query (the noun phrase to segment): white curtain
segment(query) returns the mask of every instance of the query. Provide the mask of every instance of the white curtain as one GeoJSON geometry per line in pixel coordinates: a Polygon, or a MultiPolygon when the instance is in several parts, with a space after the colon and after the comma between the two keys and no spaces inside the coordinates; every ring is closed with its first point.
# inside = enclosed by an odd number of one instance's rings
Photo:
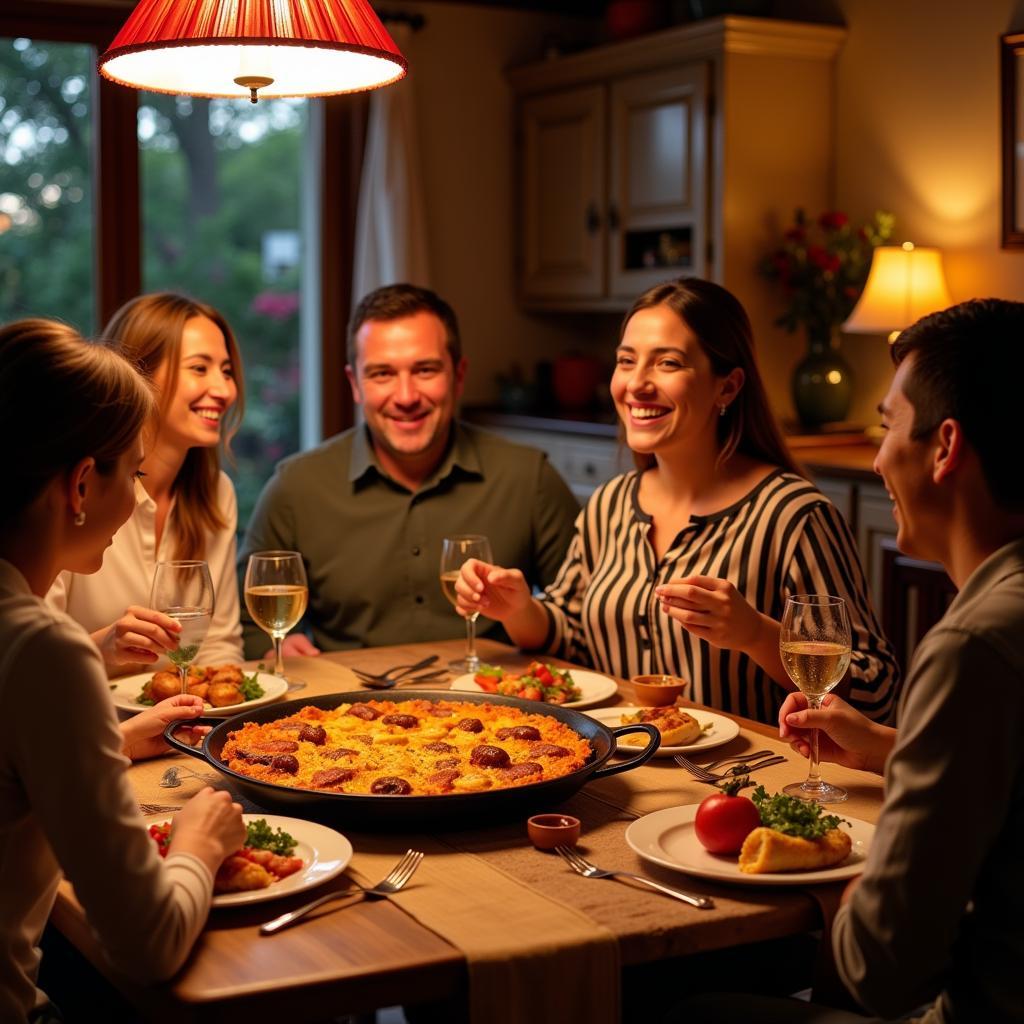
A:
{"type": "Polygon", "coordinates": [[[353,304],[377,287],[402,282],[428,287],[430,282],[425,212],[417,135],[414,88],[413,30],[408,24],[392,22],[386,26],[409,63],[411,72],[400,83],[375,90],[370,99],[367,135],[357,214],[353,284],[353,304]]]}

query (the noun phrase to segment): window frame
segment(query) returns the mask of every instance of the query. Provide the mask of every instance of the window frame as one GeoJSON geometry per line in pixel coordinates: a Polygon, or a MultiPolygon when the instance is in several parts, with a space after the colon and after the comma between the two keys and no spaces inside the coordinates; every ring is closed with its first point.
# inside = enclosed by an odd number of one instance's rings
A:
{"type": "MultiPolygon", "coordinates": [[[[320,189],[318,295],[320,346],[319,394],[321,437],[328,437],[354,423],[353,404],[344,373],[346,325],[350,313],[356,207],[362,159],[367,103],[365,95],[319,99],[310,102],[310,119],[318,118],[320,189]]],[[[142,290],[141,201],[139,148],[137,133],[138,91],[104,80],[93,67],[94,105],[93,199],[96,225],[94,245],[97,324],[105,324],[119,307],[142,290]]],[[[0,36],[34,38],[43,41],[92,44],[100,55],[109,45],[131,11],[131,7],[94,3],[68,3],[49,0],[6,0],[0,18],[0,36]]],[[[303,388],[315,386],[314,381],[304,382],[303,388]]]]}

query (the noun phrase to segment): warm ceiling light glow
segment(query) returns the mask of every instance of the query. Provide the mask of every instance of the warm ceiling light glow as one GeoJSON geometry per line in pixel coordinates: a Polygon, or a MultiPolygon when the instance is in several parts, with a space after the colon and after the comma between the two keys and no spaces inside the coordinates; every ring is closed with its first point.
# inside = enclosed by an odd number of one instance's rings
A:
{"type": "Polygon", "coordinates": [[[887,246],[875,248],[867,282],[854,310],[842,326],[844,331],[864,333],[897,333],[925,315],[944,309],[952,304],[945,282],[939,249],[919,248],[908,242],[901,247],[887,246]]]}
{"type": "Polygon", "coordinates": [[[99,62],[100,74],[120,84],[156,92],[223,98],[265,98],[333,95],[376,88],[404,77],[407,63],[367,0],[141,0],[99,62]]]}

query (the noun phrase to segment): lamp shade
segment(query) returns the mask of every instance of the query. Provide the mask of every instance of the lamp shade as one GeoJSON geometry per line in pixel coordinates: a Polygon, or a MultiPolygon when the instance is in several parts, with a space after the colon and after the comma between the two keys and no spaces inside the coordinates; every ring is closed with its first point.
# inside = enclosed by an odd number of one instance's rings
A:
{"type": "Polygon", "coordinates": [[[865,287],[853,311],[843,325],[845,331],[857,333],[883,333],[903,330],[922,316],[949,307],[951,301],[945,282],[939,249],[919,248],[908,242],[901,247],[879,247],[874,250],[871,268],[865,287]]]}
{"type": "Polygon", "coordinates": [[[141,0],[99,62],[99,73],[116,83],[155,92],[226,98],[264,98],[332,95],[375,88],[402,79],[408,65],[367,0],[141,0]]]}

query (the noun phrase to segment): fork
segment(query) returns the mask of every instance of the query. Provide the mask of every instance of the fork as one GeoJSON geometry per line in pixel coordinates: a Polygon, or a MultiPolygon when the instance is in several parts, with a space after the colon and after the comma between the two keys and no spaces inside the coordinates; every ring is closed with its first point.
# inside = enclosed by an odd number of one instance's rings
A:
{"type": "Polygon", "coordinates": [[[350,669],[365,682],[372,681],[392,685],[392,680],[396,680],[425,668],[438,660],[439,655],[433,654],[413,664],[394,666],[381,673],[374,673],[354,667],[350,669]]]}
{"type": "Polygon", "coordinates": [[[680,900],[699,909],[710,909],[714,907],[714,901],[708,897],[692,895],[657,882],[644,876],[624,871],[612,871],[599,868],[581,856],[572,846],[558,846],[554,849],[567,863],[573,871],[587,878],[628,878],[644,884],[665,894],[680,900]]]}
{"type": "Polygon", "coordinates": [[[158,784],[162,788],[179,788],[182,784],[182,778],[196,778],[208,783],[215,783],[219,781],[219,776],[213,773],[199,772],[185,766],[171,766],[166,769],[162,775],[158,784]]]}
{"type": "Polygon", "coordinates": [[[294,910],[284,914],[262,925],[259,930],[261,935],[271,935],[289,926],[313,910],[331,901],[352,896],[359,898],[376,899],[383,898],[399,891],[406,885],[418,868],[424,856],[422,852],[409,849],[382,880],[372,887],[364,887],[353,879],[350,879],[359,891],[344,890],[328,893],[294,910]]]}
{"type": "Polygon", "coordinates": [[[782,754],[777,754],[754,764],[743,764],[734,766],[724,773],[714,773],[693,763],[681,755],[676,755],[673,759],[679,766],[687,770],[699,781],[711,784],[716,784],[727,778],[735,777],[756,770],[785,762],[787,760],[782,754]]]}
{"type": "Polygon", "coordinates": [[[740,763],[749,762],[760,758],[774,756],[776,752],[769,749],[759,751],[746,753],[742,755],[736,755],[717,760],[703,766],[705,770],[713,771],[728,763],[735,762],[740,763]]]}
{"type": "Polygon", "coordinates": [[[403,675],[386,680],[379,679],[375,677],[365,675],[357,670],[352,670],[362,684],[368,688],[375,689],[390,689],[399,684],[406,684],[430,681],[449,675],[449,671],[444,668],[415,675],[403,675]]]}

